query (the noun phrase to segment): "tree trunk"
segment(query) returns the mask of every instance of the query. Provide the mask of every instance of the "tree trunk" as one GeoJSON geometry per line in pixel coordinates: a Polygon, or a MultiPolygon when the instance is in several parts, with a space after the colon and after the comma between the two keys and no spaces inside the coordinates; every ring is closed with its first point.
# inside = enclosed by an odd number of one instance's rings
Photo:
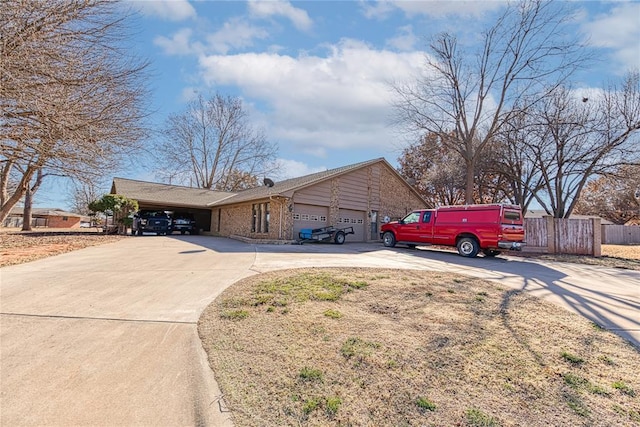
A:
{"type": "Polygon", "coordinates": [[[465,189],[465,204],[474,204],[474,194],[475,172],[474,174],[475,166],[474,161],[469,159],[465,159],[466,170],[465,173],[466,180],[465,189]]]}
{"type": "Polygon", "coordinates": [[[20,200],[24,196],[26,192],[29,187],[31,178],[35,172],[35,170],[29,167],[24,173],[16,189],[4,202],[0,208],[0,224],[4,222],[9,215],[12,209],[20,200]]]}
{"type": "Polygon", "coordinates": [[[22,231],[31,231],[32,213],[32,206],[33,196],[38,190],[44,176],[41,169],[38,169],[36,173],[36,178],[35,182],[33,186],[27,185],[25,193],[23,217],[23,224],[22,231]]]}
{"type": "Polygon", "coordinates": [[[32,192],[30,187],[27,187],[25,194],[24,202],[23,219],[22,231],[32,231],[31,223],[32,219],[32,192]]]}

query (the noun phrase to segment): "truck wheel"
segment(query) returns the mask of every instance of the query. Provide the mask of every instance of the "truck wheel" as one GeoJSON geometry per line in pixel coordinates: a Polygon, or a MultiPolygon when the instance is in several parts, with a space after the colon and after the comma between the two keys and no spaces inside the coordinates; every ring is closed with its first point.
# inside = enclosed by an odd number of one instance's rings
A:
{"type": "Polygon", "coordinates": [[[181,235],[185,235],[185,233],[186,231],[184,230],[180,230],[181,235]]]}
{"type": "Polygon", "coordinates": [[[478,255],[479,249],[479,245],[477,241],[473,238],[469,237],[464,237],[458,241],[457,246],[458,253],[462,256],[472,258],[478,255]]]}
{"type": "Polygon", "coordinates": [[[137,231],[137,235],[140,236],[144,235],[143,234],[143,233],[142,229],[138,229],[137,231]]]}
{"type": "Polygon", "coordinates": [[[341,231],[339,232],[337,232],[334,238],[334,242],[337,244],[342,245],[345,241],[346,237],[344,233],[341,231]]]}
{"type": "Polygon", "coordinates": [[[500,251],[488,249],[486,250],[484,250],[483,253],[485,256],[486,257],[494,257],[500,254],[500,251]]]}
{"type": "Polygon", "coordinates": [[[396,243],[396,241],[395,237],[393,233],[389,231],[388,231],[383,234],[383,243],[385,247],[394,247],[396,243]]]}

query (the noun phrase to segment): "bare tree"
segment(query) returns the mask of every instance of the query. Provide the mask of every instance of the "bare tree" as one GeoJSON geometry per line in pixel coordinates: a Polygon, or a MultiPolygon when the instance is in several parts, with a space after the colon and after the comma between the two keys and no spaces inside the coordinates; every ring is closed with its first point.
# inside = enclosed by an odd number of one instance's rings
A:
{"type": "Polygon", "coordinates": [[[184,112],[170,116],[167,124],[166,137],[155,151],[162,167],[158,175],[162,179],[193,186],[223,191],[235,191],[257,183],[256,176],[267,173],[276,155],[276,147],[267,141],[262,131],[254,130],[239,98],[216,94],[209,99],[199,96],[189,104],[184,112]]]}
{"type": "Polygon", "coordinates": [[[540,171],[541,165],[535,160],[535,153],[527,147],[535,147],[533,131],[534,125],[530,116],[520,109],[516,108],[509,120],[494,137],[493,146],[494,162],[489,166],[490,170],[502,176],[508,187],[514,203],[522,206],[525,211],[534,200],[537,193],[543,189],[542,175],[540,171]]]}
{"type": "Polygon", "coordinates": [[[93,211],[90,210],[88,206],[93,202],[98,199],[103,192],[99,189],[101,187],[100,181],[91,179],[93,180],[74,180],[71,185],[71,190],[69,193],[69,203],[74,213],[75,212],[84,215],[90,215],[93,211]]]}
{"type": "MultiPolygon", "coordinates": [[[[406,147],[398,159],[399,165],[399,172],[421,195],[430,206],[453,205],[463,203],[465,199],[465,163],[456,152],[448,148],[437,134],[428,134],[417,142],[406,147]]],[[[514,202],[513,191],[507,176],[503,174],[496,156],[498,148],[496,143],[492,142],[486,155],[478,160],[475,173],[474,199],[479,202],[490,203],[514,202]]]]}
{"type": "Polygon", "coordinates": [[[577,67],[584,65],[584,51],[576,36],[570,37],[565,25],[571,18],[563,3],[538,0],[508,2],[503,12],[492,26],[482,33],[480,47],[474,54],[467,55],[460,46],[456,37],[447,33],[439,34],[430,45],[431,55],[427,56],[425,72],[415,83],[394,85],[397,100],[394,105],[397,115],[397,122],[409,131],[433,133],[439,135],[446,146],[457,153],[465,162],[465,203],[474,202],[474,185],[476,165],[495,135],[510,119],[515,104],[526,110],[531,103],[538,101],[532,94],[545,97],[545,89],[552,89],[570,76],[577,67]]]}
{"type": "Polygon", "coordinates": [[[626,76],[621,85],[611,85],[595,98],[578,98],[568,89],[563,87],[555,88],[551,94],[530,111],[530,120],[534,123],[529,129],[529,140],[525,146],[520,145],[515,148],[527,152],[534,160],[538,169],[542,189],[534,194],[540,204],[557,218],[565,218],[571,215],[584,187],[593,177],[614,174],[622,166],[640,164],[640,144],[638,137],[640,126],[640,75],[636,71],[626,76]]]}
{"type": "Polygon", "coordinates": [[[35,184],[50,175],[87,177],[101,174],[104,170],[115,167],[118,161],[133,150],[146,132],[144,126],[146,90],[144,83],[146,63],[131,56],[125,47],[127,15],[118,3],[107,0],[63,0],[43,2],[36,0],[6,0],[0,9],[1,38],[0,43],[0,148],[0,221],[4,220],[14,205],[29,192],[32,197],[35,184]]]}

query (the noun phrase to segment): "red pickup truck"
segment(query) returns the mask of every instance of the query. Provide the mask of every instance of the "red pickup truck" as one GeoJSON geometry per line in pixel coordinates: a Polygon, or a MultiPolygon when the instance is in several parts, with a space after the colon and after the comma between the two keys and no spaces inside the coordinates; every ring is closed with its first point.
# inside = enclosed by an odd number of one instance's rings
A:
{"type": "Polygon", "coordinates": [[[386,247],[393,247],[398,243],[406,244],[411,247],[419,245],[429,245],[452,246],[457,248],[459,254],[466,257],[474,257],[481,251],[487,256],[491,257],[497,255],[503,250],[521,250],[525,243],[525,235],[522,212],[520,207],[516,205],[493,204],[469,205],[439,207],[432,210],[417,210],[410,213],[399,221],[383,224],[381,228],[381,237],[386,247]]]}

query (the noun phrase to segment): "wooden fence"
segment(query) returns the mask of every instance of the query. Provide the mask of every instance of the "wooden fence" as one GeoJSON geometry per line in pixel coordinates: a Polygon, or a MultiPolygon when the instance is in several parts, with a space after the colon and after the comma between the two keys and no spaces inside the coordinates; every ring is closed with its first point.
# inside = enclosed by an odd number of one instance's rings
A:
{"type": "Polygon", "coordinates": [[[601,225],[602,241],[603,244],[640,244],[640,226],[610,225],[601,225]]]}
{"type": "Polygon", "coordinates": [[[573,254],[601,256],[601,230],[600,219],[560,219],[548,216],[541,218],[525,219],[526,244],[525,251],[555,254],[573,254]]]}

